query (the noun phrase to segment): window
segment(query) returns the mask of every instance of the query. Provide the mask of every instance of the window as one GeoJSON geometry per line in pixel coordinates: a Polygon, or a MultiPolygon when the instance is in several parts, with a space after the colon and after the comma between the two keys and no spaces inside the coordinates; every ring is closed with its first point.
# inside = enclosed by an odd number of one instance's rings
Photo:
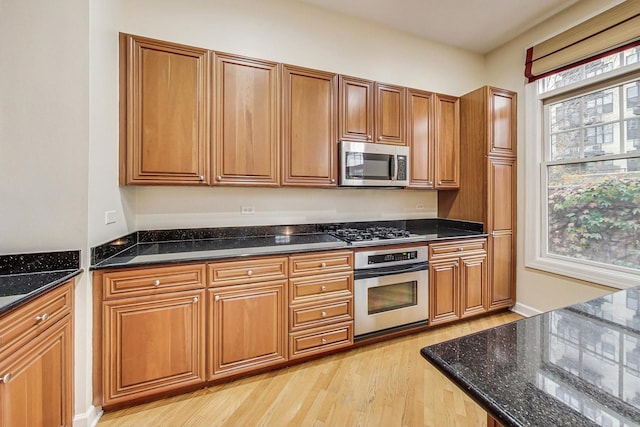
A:
{"type": "Polygon", "coordinates": [[[536,100],[527,104],[527,123],[537,127],[526,135],[533,135],[536,140],[527,142],[527,158],[540,159],[537,167],[527,167],[527,182],[536,182],[535,199],[529,198],[536,211],[527,213],[527,237],[538,241],[527,245],[525,252],[528,266],[621,288],[640,284],[640,61],[640,46],[629,49],[547,77],[528,85],[526,94],[536,100]]]}

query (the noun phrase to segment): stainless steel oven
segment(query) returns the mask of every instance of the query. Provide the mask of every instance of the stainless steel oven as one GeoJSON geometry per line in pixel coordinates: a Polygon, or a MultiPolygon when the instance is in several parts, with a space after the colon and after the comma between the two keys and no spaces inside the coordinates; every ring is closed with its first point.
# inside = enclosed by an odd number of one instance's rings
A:
{"type": "Polygon", "coordinates": [[[428,317],[428,254],[426,245],[421,247],[396,249],[392,248],[372,251],[355,252],[354,311],[354,335],[359,336],[383,330],[421,322],[426,324],[428,317]]]}

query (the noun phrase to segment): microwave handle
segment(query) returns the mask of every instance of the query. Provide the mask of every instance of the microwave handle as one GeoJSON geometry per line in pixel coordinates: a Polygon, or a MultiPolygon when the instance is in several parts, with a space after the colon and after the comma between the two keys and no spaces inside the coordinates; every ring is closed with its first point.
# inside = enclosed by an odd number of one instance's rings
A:
{"type": "Polygon", "coordinates": [[[396,179],[396,156],[394,155],[395,156],[391,156],[389,160],[389,173],[391,181],[396,179]]]}

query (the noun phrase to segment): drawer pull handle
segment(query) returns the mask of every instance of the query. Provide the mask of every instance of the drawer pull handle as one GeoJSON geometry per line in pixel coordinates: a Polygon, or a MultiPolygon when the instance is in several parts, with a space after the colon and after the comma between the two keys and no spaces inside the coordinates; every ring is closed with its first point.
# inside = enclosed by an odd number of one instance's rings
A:
{"type": "Polygon", "coordinates": [[[327,313],[324,311],[321,312],[321,317],[323,317],[323,318],[327,316],[327,313]]]}
{"type": "Polygon", "coordinates": [[[322,344],[326,344],[326,339],[324,338],[321,339],[322,344]]]}
{"type": "Polygon", "coordinates": [[[49,318],[49,314],[47,313],[44,314],[36,317],[36,320],[40,322],[44,322],[48,320],[49,318]]]}
{"type": "Polygon", "coordinates": [[[0,378],[0,383],[5,383],[5,384],[9,382],[12,376],[12,374],[10,373],[8,373],[1,377],[0,378]]]}
{"type": "Polygon", "coordinates": [[[196,296],[194,297],[193,298],[193,303],[197,303],[199,300],[200,299],[196,296]]]}
{"type": "Polygon", "coordinates": [[[220,296],[219,295],[215,295],[214,298],[215,301],[219,301],[220,300],[220,296]]]}
{"type": "Polygon", "coordinates": [[[322,285],[320,289],[321,289],[322,293],[323,292],[327,290],[326,286],[322,285]]]}
{"type": "Polygon", "coordinates": [[[247,273],[248,276],[252,276],[253,275],[253,271],[252,270],[248,270],[247,273]]]}
{"type": "Polygon", "coordinates": [[[161,280],[157,279],[154,282],[154,286],[157,287],[159,286],[161,282],[159,281],[161,280]]]}
{"type": "Polygon", "coordinates": [[[326,262],[322,262],[321,264],[321,268],[326,268],[327,266],[326,262]]]}

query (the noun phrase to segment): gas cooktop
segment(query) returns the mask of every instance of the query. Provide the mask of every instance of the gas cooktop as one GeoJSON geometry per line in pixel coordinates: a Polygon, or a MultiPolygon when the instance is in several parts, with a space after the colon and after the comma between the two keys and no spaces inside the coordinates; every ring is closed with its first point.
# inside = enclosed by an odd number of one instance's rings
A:
{"type": "Polygon", "coordinates": [[[329,233],[337,238],[347,242],[353,246],[373,246],[381,244],[391,244],[415,242],[425,240],[425,236],[411,233],[407,230],[394,227],[384,227],[379,226],[375,227],[370,227],[362,229],[352,228],[341,228],[329,231],[329,233]]]}

